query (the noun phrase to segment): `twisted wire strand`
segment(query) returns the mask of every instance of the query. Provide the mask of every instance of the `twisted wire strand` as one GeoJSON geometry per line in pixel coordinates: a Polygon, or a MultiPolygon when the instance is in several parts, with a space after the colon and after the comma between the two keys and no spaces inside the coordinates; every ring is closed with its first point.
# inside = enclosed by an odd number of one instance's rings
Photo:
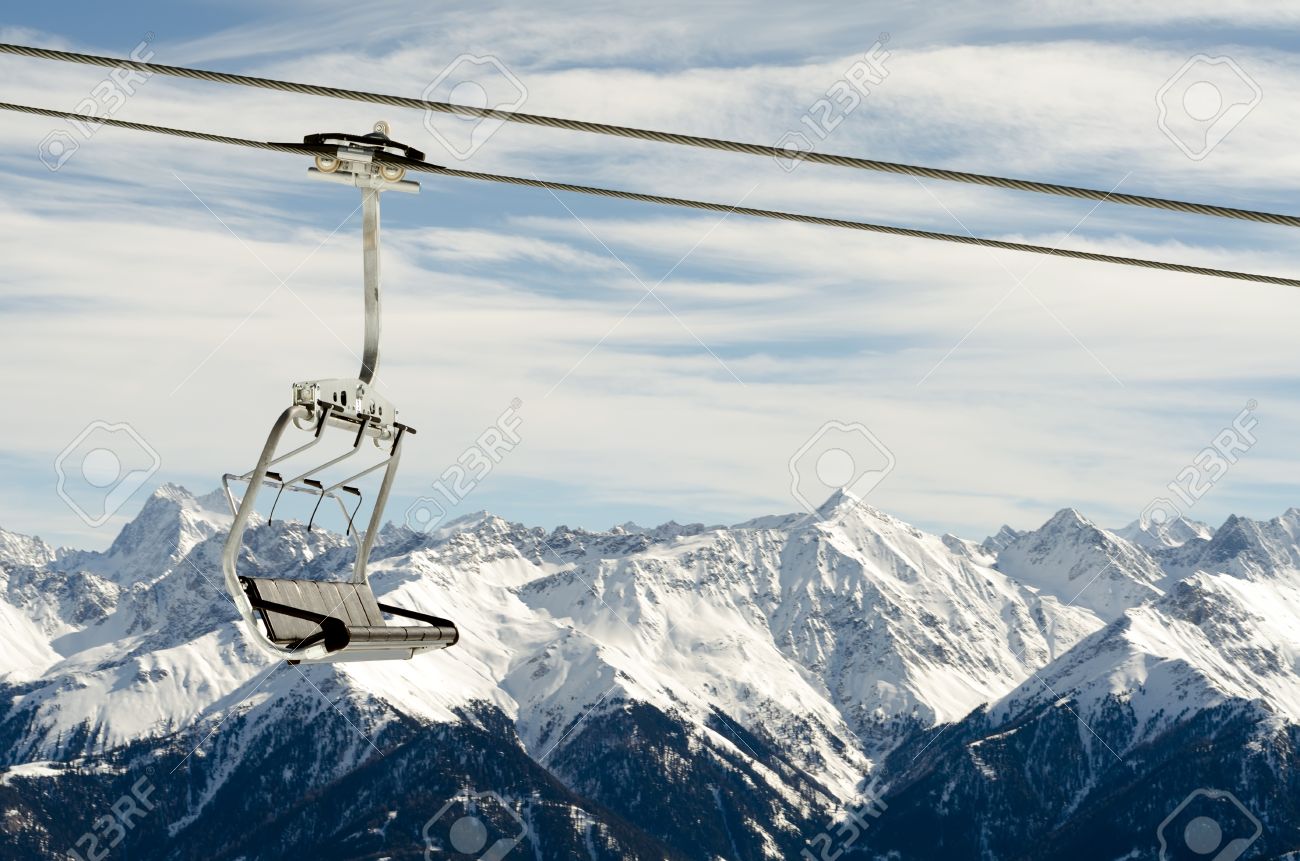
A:
{"type": "MultiPolygon", "coordinates": [[[[412,171],[472,180],[485,181],[626,200],[847,229],[1082,260],[1290,287],[1300,287],[1298,279],[1045,246],[790,212],[755,208],[537,179],[464,170],[388,157],[381,153],[374,155],[375,162],[403,167],[412,171]]],[[[320,149],[297,144],[267,142],[106,118],[97,118],[71,112],[0,102],[0,109],[47,117],[96,123],[112,127],[277,152],[315,156],[320,149]]]]}
{"type": "Polygon", "coordinates": [[[1300,216],[1282,214],[1035,181],[816,152],[794,152],[781,147],[578,120],[331,87],[98,56],[58,50],[0,43],[0,53],[96,66],[124,68],[154,74],[272,90],[498,120],[536,126],[776,158],[1044,194],[1300,228],[1300,216]]]}

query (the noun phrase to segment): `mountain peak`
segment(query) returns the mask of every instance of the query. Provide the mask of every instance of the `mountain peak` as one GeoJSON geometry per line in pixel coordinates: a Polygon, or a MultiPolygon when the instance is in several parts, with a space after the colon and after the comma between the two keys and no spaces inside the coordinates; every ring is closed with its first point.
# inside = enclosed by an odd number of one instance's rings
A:
{"type": "Polygon", "coordinates": [[[217,491],[199,498],[181,485],[167,482],[155,489],[134,519],[125,525],[104,555],[74,551],[64,556],[61,565],[71,568],[85,568],[119,583],[133,582],[143,577],[152,577],[167,570],[173,562],[182,558],[195,546],[206,539],[229,528],[231,515],[224,505],[224,496],[217,491]]]}
{"type": "Polygon", "coordinates": [[[996,533],[985,538],[979,545],[987,554],[995,555],[1007,546],[1024,535],[1024,531],[1015,529],[1004,524],[996,533]]]}
{"type": "Polygon", "coordinates": [[[481,509],[460,515],[452,519],[445,524],[448,528],[455,527],[462,530],[467,530],[486,523],[492,523],[502,519],[485,509],[481,509]]]}
{"type": "Polygon", "coordinates": [[[1229,516],[1206,544],[1196,563],[1207,570],[1218,570],[1248,577],[1277,570],[1300,570],[1300,527],[1293,514],[1289,511],[1269,521],[1257,521],[1234,514],[1229,516]]]}
{"type": "Polygon", "coordinates": [[[1163,580],[1163,571],[1145,551],[1098,527],[1074,508],[1066,508],[1059,511],[1039,529],[1022,535],[1006,545],[998,554],[997,568],[1019,581],[1066,602],[1089,608],[1105,619],[1115,619],[1126,609],[1161,594],[1155,584],[1163,580]]]}
{"type": "Polygon", "coordinates": [[[1146,549],[1156,549],[1182,546],[1196,539],[1208,540],[1215,532],[1206,524],[1179,515],[1173,518],[1159,522],[1148,520],[1144,523],[1141,518],[1120,529],[1115,530],[1115,534],[1146,549]]]}
{"type": "Polygon", "coordinates": [[[465,513],[422,530],[413,530],[413,534],[426,536],[422,541],[440,542],[452,539],[457,536],[478,536],[485,539],[492,540],[525,529],[521,524],[513,523],[484,509],[465,513]]]}
{"type": "Polygon", "coordinates": [[[195,500],[196,496],[183,486],[175,483],[167,482],[156,488],[148,500],[164,500],[179,503],[195,500]]]}
{"type": "Polygon", "coordinates": [[[831,521],[842,519],[847,515],[854,514],[860,516],[868,514],[881,518],[888,517],[845,488],[838,488],[815,510],[819,519],[831,521]]]}
{"type": "Polygon", "coordinates": [[[39,537],[19,534],[0,529],[0,565],[43,565],[56,559],[56,552],[39,537]]]}
{"type": "Polygon", "coordinates": [[[857,505],[863,501],[846,488],[841,487],[834,490],[821,505],[818,510],[833,510],[841,507],[845,505],[857,505]]]}
{"type": "Polygon", "coordinates": [[[1087,528],[1096,529],[1096,525],[1076,509],[1071,507],[1059,509],[1043,526],[1040,531],[1045,530],[1074,529],[1087,528]]]}
{"type": "Polygon", "coordinates": [[[1248,519],[1231,513],[1217,531],[1207,551],[1207,559],[1214,561],[1228,561],[1258,548],[1262,545],[1259,525],[1248,519]]]}
{"type": "Polygon", "coordinates": [[[618,535],[640,535],[658,541],[669,540],[680,537],[697,535],[704,532],[720,528],[716,526],[708,526],[699,522],[684,524],[678,523],[675,519],[671,519],[654,527],[643,527],[630,521],[611,529],[609,534],[618,535]]]}

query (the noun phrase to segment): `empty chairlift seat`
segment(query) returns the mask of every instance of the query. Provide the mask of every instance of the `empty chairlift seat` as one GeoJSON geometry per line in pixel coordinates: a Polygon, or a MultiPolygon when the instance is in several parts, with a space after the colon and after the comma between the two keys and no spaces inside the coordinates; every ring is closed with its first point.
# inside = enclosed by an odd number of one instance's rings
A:
{"type": "Polygon", "coordinates": [[[403,441],[416,431],[396,420],[397,408],[374,389],[374,377],[380,351],[379,202],[382,191],[418,192],[419,184],[403,179],[406,162],[423,163],[423,154],[388,138],[388,125],[381,122],[370,135],[327,134],[307,137],[303,145],[317,157],[310,175],[361,190],[364,312],[364,343],[360,370],[356,378],[335,377],[297,382],[291,386],[291,403],[276,420],[254,468],[222,479],[234,517],[220,558],[225,583],[253,642],[267,653],[294,663],[400,659],[456,644],[459,632],[450,620],[377,602],[369,583],[366,570],[398,468],[403,441]],[[302,493],[317,497],[306,527],[310,532],[326,498],[337,503],[356,553],[351,576],[344,582],[240,575],[237,568],[262,487],[276,491],[266,522],[270,524],[283,493],[302,493]],[[359,524],[363,481],[378,484],[369,513],[359,524]],[[280,441],[290,427],[311,436],[281,451],[280,441]],[[238,502],[230,488],[231,481],[247,487],[238,502]],[[329,435],[331,444],[313,451],[329,435]],[[351,443],[345,450],[338,442],[343,439],[351,443]],[[390,625],[384,616],[399,617],[390,625]]]}
{"type": "Polygon", "coordinates": [[[260,617],[272,642],[292,652],[320,645],[333,657],[344,659],[364,658],[369,651],[377,658],[398,651],[416,652],[453,646],[460,636],[456,627],[450,620],[378,602],[367,583],[290,579],[240,577],[241,582],[251,605],[260,617]],[[382,614],[389,614],[422,623],[418,625],[389,625],[382,614]]]}

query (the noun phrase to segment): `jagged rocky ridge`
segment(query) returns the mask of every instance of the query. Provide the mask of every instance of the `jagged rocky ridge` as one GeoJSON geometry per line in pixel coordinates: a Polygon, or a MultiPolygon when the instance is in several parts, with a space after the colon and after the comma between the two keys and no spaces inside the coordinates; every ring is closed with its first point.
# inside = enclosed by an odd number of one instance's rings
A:
{"type": "MultiPolygon", "coordinates": [[[[1189,791],[1204,783],[1235,791],[1269,826],[1254,848],[1279,852],[1300,847],[1293,804],[1300,679],[1295,657],[1300,634],[1300,511],[1263,524],[1233,517],[1216,532],[1196,523],[1107,531],[1068,509],[1031,533],[1006,528],[981,544],[925,533],[841,494],[812,516],[775,516],[729,527],[624,525],[605,532],[530,529],[480,512],[427,535],[389,526],[374,554],[376,592],[456,618],[465,635],[457,648],[400,663],[302,667],[273,664],[246,643],[220,586],[218,558],[227,520],[219,500],[163,486],[105,553],[59,550],[0,530],[0,621],[7,633],[0,669],[0,798],[5,857],[40,858],[68,850],[133,783],[147,776],[158,806],[122,839],[130,858],[426,857],[426,823],[462,788],[499,792],[524,824],[520,858],[795,858],[874,780],[885,786],[887,807],[846,857],[1099,858],[1154,857],[1157,825],[1189,791]],[[1102,855],[1077,838],[1109,817],[1116,825],[1102,855]]],[[[346,570],[351,553],[337,536],[279,523],[249,532],[249,563],[259,571],[325,576],[346,570]]]]}

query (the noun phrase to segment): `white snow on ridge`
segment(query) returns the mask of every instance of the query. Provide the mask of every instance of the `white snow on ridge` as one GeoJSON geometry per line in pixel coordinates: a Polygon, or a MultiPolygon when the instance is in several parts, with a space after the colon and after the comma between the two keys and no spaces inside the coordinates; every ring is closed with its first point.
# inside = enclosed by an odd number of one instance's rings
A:
{"type": "MultiPolygon", "coordinates": [[[[841,507],[848,513],[818,528],[828,548],[813,547],[822,558],[819,590],[800,583],[796,605],[836,624],[816,633],[802,618],[792,619],[789,624],[812,635],[802,654],[813,667],[826,659],[841,707],[882,720],[901,714],[914,714],[924,724],[959,719],[975,707],[1010,690],[1031,671],[1102,624],[1083,608],[1063,608],[1059,602],[1046,601],[1002,574],[953,553],[943,539],[925,533],[882,512],[850,501],[841,507]]],[[[801,571],[807,566],[791,565],[789,571],[801,571]]]]}
{"type": "Polygon", "coordinates": [[[1112,531],[1114,534],[1144,549],[1157,549],[1183,546],[1189,542],[1197,540],[1208,540],[1214,536],[1214,530],[1206,524],[1180,515],[1163,522],[1143,524],[1142,520],[1136,520],[1124,527],[1112,531]]]}
{"type": "Polygon", "coordinates": [[[1003,547],[997,557],[997,568],[1019,582],[1053,596],[1065,603],[1090,609],[1107,621],[1117,618],[1127,609],[1160,596],[1162,592],[1158,585],[1165,579],[1165,573],[1150,555],[1116,535],[1101,529],[1073,509],[1063,509],[1037,531],[1023,534],[1003,547]]]}
{"type": "Polygon", "coordinates": [[[65,768],[61,764],[50,761],[35,761],[0,769],[0,786],[11,786],[14,777],[23,778],[56,777],[64,773],[65,768]]]}
{"type": "Polygon", "coordinates": [[[1127,703],[1145,734],[1133,740],[1134,744],[1160,732],[1186,715],[1231,700],[1255,702],[1290,723],[1300,723],[1300,578],[1288,572],[1268,580],[1249,580],[1226,573],[1201,573],[1175,584],[1165,597],[1129,610],[1123,618],[1089,638],[1042,674],[1042,681],[1032,679],[993,708],[994,715],[1007,718],[1061,695],[1076,702],[1074,709],[1085,723],[1097,720],[1110,697],[1127,703]]]}
{"type": "MultiPolygon", "coordinates": [[[[372,583],[384,600],[452,618],[463,632],[459,645],[406,662],[344,664],[286,670],[250,646],[220,585],[219,552],[228,519],[217,498],[161,488],[105,554],[59,551],[3,532],[0,549],[24,561],[1,563],[0,631],[20,645],[0,654],[0,682],[38,682],[14,704],[34,722],[19,759],[65,760],[79,753],[60,746],[86,729],[96,750],[219,721],[238,706],[256,726],[284,719],[286,698],[315,697],[313,686],[371,705],[374,722],[398,713],[429,722],[458,721],[478,703],[490,703],[510,718],[530,755],[543,760],[591,720],[630,701],[649,704],[693,725],[699,737],[750,756],[734,733],[716,732],[717,714],[772,742],[839,796],[847,797],[876,759],[913,728],[958,720],[986,702],[1015,710],[1048,695],[1031,676],[1039,672],[1058,693],[1095,704],[1108,694],[1123,695],[1146,715],[1243,697],[1300,719],[1300,578],[1285,574],[1300,556],[1300,511],[1263,524],[1233,519],[1215,534],[1147,550],[1067,509],[1031,533],[1005,529],[983,545],[926,533],[841,493],[812,516],[772,516],[729,527],[617,527],[607,532],[528,529],[483,512],[465,517],[425,536],[388,526],[373,556],[372,583]]],[[[249,530],[249,558],[264,571],[342,570],[347,561],[340,537],[281,522],[249,530]]]]}
{"type": "Polygon", "coordinates": [[[0,643],[4,644],[0,652],[0,681],[25,681],[39,677],[45,670],[59,660],[59,655],[51,647],[45,634],[33,621],[28,614],[4,601],[0,601],[0,643]]]}
{"type": "Polygon", "coordinates": [[[56,551],[39,538],[26,536],[0,529],[0,577],[6,569],[21,566],[40,566],[52,562],[56,556],[56,551]]]}

